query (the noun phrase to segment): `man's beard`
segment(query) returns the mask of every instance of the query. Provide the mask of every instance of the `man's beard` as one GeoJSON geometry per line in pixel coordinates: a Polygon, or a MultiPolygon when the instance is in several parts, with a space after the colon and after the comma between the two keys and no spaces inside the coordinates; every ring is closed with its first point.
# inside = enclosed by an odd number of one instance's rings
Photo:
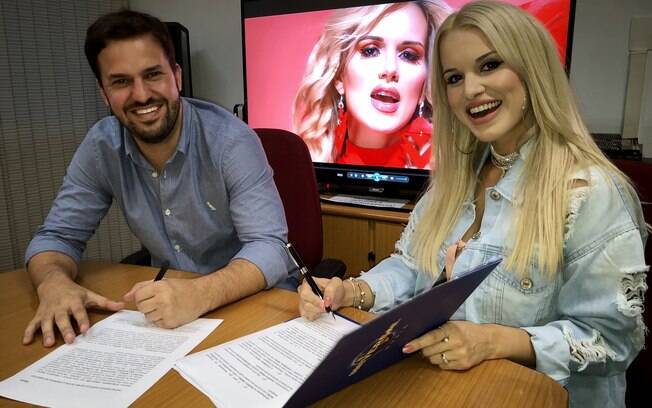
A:
{"type": "Polygon", "coordinates": [[[139,106],[147,106],[161,101],[165,107],[167,113],[158,127],[151,129],[145,129],[138,125],[127,119],[127,123],[122,123],[130,132],[132,136],[147,144],[157,144],[162,142],[167,139],[175,126],[178,117],[180,104],[180,97],[175,100],[170,101],[165,99],[159,100],[150,100],[143,104],[135,104],[126,109],[125,110],[125,117],[128,117],[126,112],[139,106]]]}

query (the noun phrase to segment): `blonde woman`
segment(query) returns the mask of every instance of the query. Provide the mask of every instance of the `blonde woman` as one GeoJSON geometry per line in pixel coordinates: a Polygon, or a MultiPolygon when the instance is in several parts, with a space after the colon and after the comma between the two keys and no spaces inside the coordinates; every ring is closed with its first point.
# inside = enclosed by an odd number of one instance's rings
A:
{"type": "Polygon", "coordinates": [[[418,1],[350,8],[334,12],[309,57],[307,69],[294,104],[294,131],[305,139],[314,161],[410,168],[428,168],[430,156],[431,127],[430,120],[431,104],[429,100],[430,86],[427,80],[427,67],[436,29],[450,11],[445,2],[437,0],[418,1]]]}
{"type": "Polygon", "coordinates": [[[533,18],[516,7],[494,2],[481,1],[466,5],[442,24],[436,37],[433,76],[436,117],[438,169],[424,198],[419,202],[392,256],[355,280],[344,282],[338,279],[322,282],[326,301],[320,302],[305,285],[300,288],[302,316],[312,319],[323,312],[324,303],[335,309],[344,306],[362,306],[378,313],[405,301],[441,280],[454,279],[456,275],[497,256],[505,260],[459,308],[448,323],[404,345],[404,353],[420,352],[441,369],[465,370],[487,359],[506,358],[535,368],[568,387],[571,406],[624,406],[626,369],[644,344],[645,327],[641,315],[646,287],[643,251],[647,233],[638,198],[625,176],[606,159],[593,142],[577,110],[553,42],[546,30],[533,18]]]}

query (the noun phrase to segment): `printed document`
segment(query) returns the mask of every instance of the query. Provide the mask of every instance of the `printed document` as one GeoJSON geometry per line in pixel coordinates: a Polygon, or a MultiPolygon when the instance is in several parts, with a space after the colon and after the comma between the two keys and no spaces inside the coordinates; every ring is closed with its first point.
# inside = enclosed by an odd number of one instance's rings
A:
{"type": "Polygon", "coordinates": [[[221,408],[232,407],[282,407],[310,374],[326,356],[342,336],[358,328],[358,324],[338,315],[335,320],[328,314],[323,314],[318,320],[311,322],[300,317],[295,319],[186,357],[178,361],[174,367],[184,378],[209,397],[213,403],[221,408]]]}
{"type": "Polygon", "coordinates": [[[176,361],[188,353],[213,331],[223,321],[218,319],[200,319],[172,330],[159,328],[147,321],[142,313],[123,310],[97,323],[85,335],[78,335],[73,344],[61,346],[46,356],[10,378],[0,382],[0,396],[36,405],[65,407],[126,407],[132,403],[168,371],[176,361]]]}

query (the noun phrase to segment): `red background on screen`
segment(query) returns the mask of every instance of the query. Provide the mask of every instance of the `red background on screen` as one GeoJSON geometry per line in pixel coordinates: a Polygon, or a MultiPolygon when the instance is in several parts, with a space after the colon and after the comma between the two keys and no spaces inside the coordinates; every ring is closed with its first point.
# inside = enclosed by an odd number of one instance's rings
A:
{"type": "MultiPolygon", "coordinates": [[[[331,11],[320,11],[251,18],[245,19],[246,68],[248,123],[252,128],[265,127],[286,129],[292,131],[291,113],[295,95],[304,72],[308,56],[319,37],[331,11]]],[[[506,2],[519,6],[532,13],[550,30],[558,45],[561,58],[564,62],[566,53],[568,20],[570,16],[570,0],[503,0],[506,2]]],[[[454,9],[458,9],[470,0],[445,0],[454,9]]]]}

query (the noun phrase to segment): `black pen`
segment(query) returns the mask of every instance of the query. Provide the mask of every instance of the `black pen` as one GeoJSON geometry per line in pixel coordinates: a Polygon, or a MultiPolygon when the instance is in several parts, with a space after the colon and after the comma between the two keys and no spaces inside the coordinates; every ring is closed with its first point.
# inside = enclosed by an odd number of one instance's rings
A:
{"type": "Polygon", "coordinates": [[[161,280],[164,276],[169,267],[169,262],[167,261],[163,261],[162,263],[159,271],[154,279],[154,281],[158,281],[161,280]]]}
{"type": "MultiPolygon", "coordinates": [[[[323,302],[324,298],[323,294],[314,280],[305,264],[303,262],[297,251],[291,243],[287,243],[285,247],[288,253],[290,258],[299,270],[299,271],[312,289],[313,293],[320,297],[323,302]]],[[[331,314],[335,320],[334,315],[330,306],[326,306],[325,308],[327,312],[331,314]]]]}

